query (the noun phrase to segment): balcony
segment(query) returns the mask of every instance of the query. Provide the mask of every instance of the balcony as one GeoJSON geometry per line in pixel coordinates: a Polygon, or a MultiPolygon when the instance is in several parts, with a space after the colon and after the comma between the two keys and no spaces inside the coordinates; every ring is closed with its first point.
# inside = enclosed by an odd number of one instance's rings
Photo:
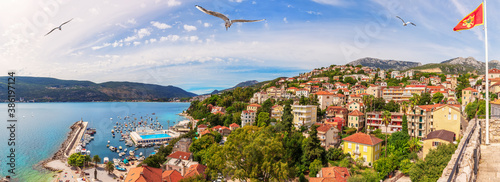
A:
{"type": "Polygon", "coordinates": [[[355,150],[353,151],[354,155],[360,155],[360,151],[359,150],[355,150]]]}

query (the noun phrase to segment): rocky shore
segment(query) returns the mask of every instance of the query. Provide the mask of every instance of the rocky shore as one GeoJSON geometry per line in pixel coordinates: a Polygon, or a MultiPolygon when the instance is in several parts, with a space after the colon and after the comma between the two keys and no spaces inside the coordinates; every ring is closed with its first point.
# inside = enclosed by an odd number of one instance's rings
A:
{"type": "Polygon", "coordinates": [[[66,157],[68,148],[71,148],[68,150],[70,150],[77,140],[77,136],[81,131],[85,129],[84,122],[82,121],[77,121],[71,126],[70,127],[71,131],[67,134],[67,136],[66,140],[62,143],[60,148],[59,149],[52,157],[42,161],[40,165],[44,167],[43,168],[47,169],[51,171],[57,171],[60,169],[55,169],[47,165],[50,162],[56,160],[66,161],[67,157],[66,157]]]}

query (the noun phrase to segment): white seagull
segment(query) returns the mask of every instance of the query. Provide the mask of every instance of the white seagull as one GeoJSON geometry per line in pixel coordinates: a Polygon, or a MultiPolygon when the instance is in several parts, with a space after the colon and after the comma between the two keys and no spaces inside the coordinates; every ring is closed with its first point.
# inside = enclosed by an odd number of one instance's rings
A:
{"type": "Polygon", "coordinates": [[[61,27],[65,24],[71,21],[73,18],[63,23],[59,26],[54,28],[49,32],[44,36],[46,36],[51,33],[55,30],[57,29],[61,30],[61,27]]]}
{"type": "Polygon", "coordinates": [[[238,22],[256,22],[263,21],[266,19],[256,20],[241,20],[239,19],[235,20],[231,20],[226,16],[220,13],[208,10],[203,8],[203,7],[196,5],[195,6],[196,8],[205,13],[210,15],[218,17],[224,20],[225,22],[225,26],[227,31],[228,29],[233,23],[238,22]]]}
{"type": "Polygon", "coordinates": [[[399,18],[403,23],[403,26],[405,26],[409,24],[416,26],[417,25],[412,22],[405,22],[401,17],[397,16],[395,17],[399,18]]]}

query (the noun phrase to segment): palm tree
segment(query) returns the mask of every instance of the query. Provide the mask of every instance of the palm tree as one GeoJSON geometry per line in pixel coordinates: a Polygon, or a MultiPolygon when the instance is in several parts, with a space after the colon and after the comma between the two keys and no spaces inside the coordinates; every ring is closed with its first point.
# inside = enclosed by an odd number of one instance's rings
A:
{"type": "Polygon", "coordinates": [[[419,151],[422,148],[421,143],[417,138],[415,138],[411,139],[410,141],[408,141],[410,153],[411,152],[419,151]]]}
{"type": "Polygon", "coordinates": [[[385,157],[387,157],[387,130],[388,126],[391,122],[392,118],[391,118],[392,116],[390,112],[386,110],[385,112],[384,110],[382,122],[384,123],[386,128],[385,141],[385,146],[386,144],[385,151],[385,157]]]}
{"type": "Polygon", "coordinates": [[[114,163],[113,162],[109,162],[107,163],[105,168],[108,173],[109,174],[114,171],[115,167],[114,168],[114,163]]]}
{"type": "Polygon", "coordinates": [[[94,175],[95,173],[95,179],[97,179],[97,163],[101,161],[101,159],[98,155],[94,155],[92,161],[95,162],[95,170],[94,175]]]}
{"type": "MultiPolygon", "coordinates": [[[[407,113],[409,103],[407,101],[403,101],[401,105],[401,110],[403,113],[403,118],[406,118],[406,123],[403,123],[403,126],[406,125],[406,134],[408,134],[408,121],[406,117],[407,117],[406,113],[407,113]]],[[[403,122],[405,122],[404,120],[403,122]]]]}

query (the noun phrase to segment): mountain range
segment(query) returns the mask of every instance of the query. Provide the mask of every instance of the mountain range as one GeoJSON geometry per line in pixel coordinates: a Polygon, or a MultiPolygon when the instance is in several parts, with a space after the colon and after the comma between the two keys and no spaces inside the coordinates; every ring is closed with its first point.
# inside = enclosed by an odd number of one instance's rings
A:
{"type": "MultiPolygon", "coordinates": [[[[368,58],[363,58],[347,63],[347,65],[359,65],[388,70],[389,69],[403,71],[412,69],[424,72],[432,72],[449,74],[450,73],[457,73],[462,74],[475,71],[479,74],[485,74],[485,63],[477,60],[472,57],[462,58],[464,57],[458,57],[443,61],[440,63],[431,63],[423,65],[418,62],[403,61],[393,60],[385,60],[374,58],[366,57],[368,58]]],[[[496,60],[489,61],[489,69],[496,68],[500,68],[500,62],[496,60]]]]}
{"type": "MultiPolygon", "coordinates": [[[[181,98],[196,96],[196,94],[186,91],[178,87],[172,86],[164,86],[152,84],[148,84],[129,82],[107,82],[98,84],[90,81],[62,80],[53,78],[39,77],[16,77],[16,81],[14,85],[17,99],[21,98],[26,101],[47,102],[78,102],[101,101],[127,101],[138,100],[142,101],[147,100],[181,98]]],[[[0,77],[0,90],[7,90],[7,77],[0,77]]],[[[0,92],[0,101],[7,100],[7,92],[0,92]]]]}
{"type": "Polygon", "coordinates": [[[209,94],[215,94],[226,91],[234,89],[238,87],[246,87],[255,85],[259,83],[257,80],[248,80],[250,81],[246,81],[238,83],[238,84],[233,87],[219,91],[220,90],[215,90],[209,94]]]}

